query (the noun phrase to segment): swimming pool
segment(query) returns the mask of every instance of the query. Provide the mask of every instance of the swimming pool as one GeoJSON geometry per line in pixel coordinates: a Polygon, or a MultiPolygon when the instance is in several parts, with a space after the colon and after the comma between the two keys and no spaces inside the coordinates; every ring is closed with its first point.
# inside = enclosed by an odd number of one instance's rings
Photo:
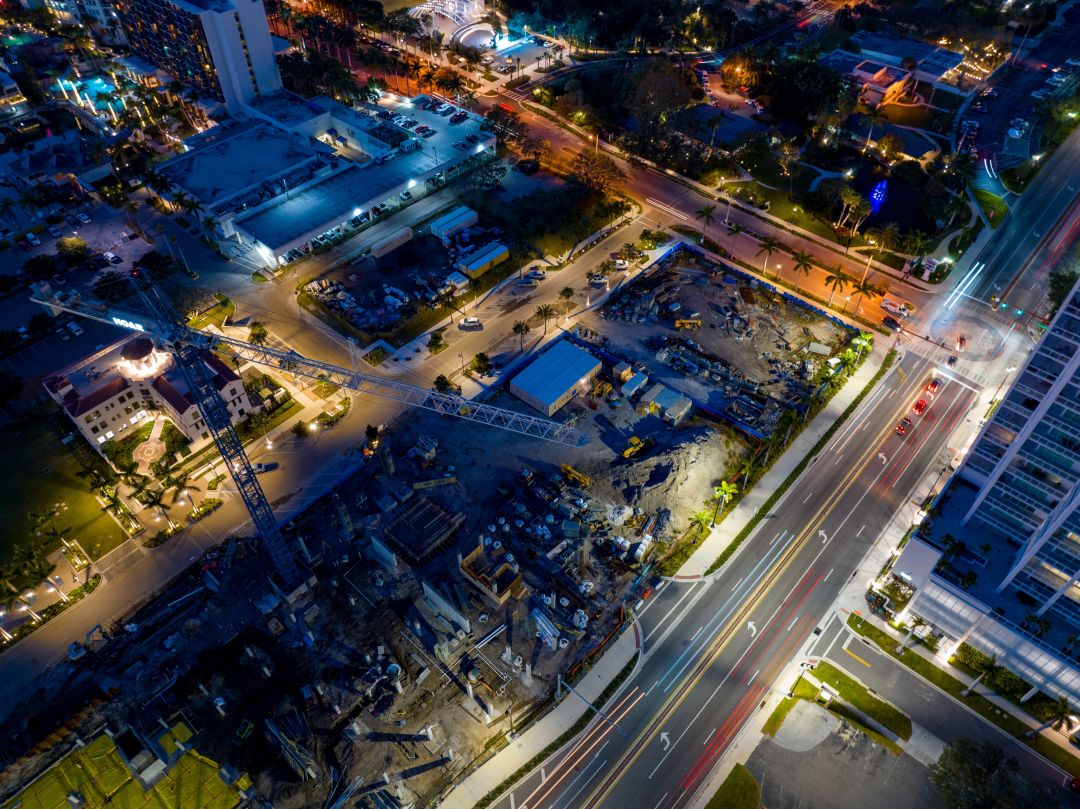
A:
{"type": "MultiPolygon", "coordinates": [[[[97,95],[114,92],[115,88],[104,76],[94,76],[75,80],[67,78],[61,79],[58,83],[53,85],[52,90],[57,93],[61,93],[61,82],[65,91],[70,95],[74,86],[78,91],[81,98],[91,100],[96,110],[107,111],[107,105],[104,100],[98,100],[97,95]]],[[[113,102],[113,110],[118,108],[117,102],[113,102]]]]}

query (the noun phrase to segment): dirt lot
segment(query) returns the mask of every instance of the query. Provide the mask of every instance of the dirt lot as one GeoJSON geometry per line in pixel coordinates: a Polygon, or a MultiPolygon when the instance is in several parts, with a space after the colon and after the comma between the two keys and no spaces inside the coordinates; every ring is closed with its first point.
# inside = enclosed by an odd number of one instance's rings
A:
{"type": "Polygon", "coordinates": [[[599,312],[582,319],[582,327],[595,333],[594,340],[603,348],[631,362],[650,376],[691,399],[697,407],[727,414],[766,437],[783,407],[801,407],[813,392],[811,381],[823,362],[846,346],[853,333],[825,318],[770,291],[740,273],[711,264],[688,250],[673,255],[663,267],[617,293],[599,312]]]}

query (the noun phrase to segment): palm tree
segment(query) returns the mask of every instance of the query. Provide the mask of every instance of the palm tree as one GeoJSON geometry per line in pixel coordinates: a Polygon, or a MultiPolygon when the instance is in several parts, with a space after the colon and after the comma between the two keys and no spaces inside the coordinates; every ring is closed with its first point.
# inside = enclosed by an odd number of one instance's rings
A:
{"type": "MultiPolygon", "coordinates": [[[[879,294],[878,288],[874,284],[869,281],[864,279],[853,283],[852,288],[852,292],[858,296],[856,308],[856,313],[864,296],[868,295],[873,296],[879,294]]],[[[846,305],[843,311],[846,311],[846,305]]]]}
{"type": "Polygon", "coordinates": [[[717,206],[714,204],[710,204],[704,206],[695,213],[696,218],[702,221],[701,236],[701,243],[703,244],[705,236],[705,229],[716,221],[714,215],[717,206]]]}
{"type": "Polygon", "coordinates": [[[999,675],[1006,669],[998,663],[995,656],[991,656],[986,664],[983,665],[978,676],[967,688],[963,690],[961,695],[965,697],[970,696],[981,682],[985,680],[988,684],[995,682],[999,675]]]}
{"type": "Polygon", "coordinates": [[[864,119],[868,126],[868,130],[866,140],[864,144],[863,153],[868,149],[874,128],[881,124],[885,121],[884,115],[880,110],[875,108],[864,114],[864,119]]]}
{"type": "Polygon", "coordinates": [[[143,494],[141,500],[147,508],[157,508],[165,518],[170,530],[175,529],[176,525],[172,520],[169,514],[169,506],[165,502],[165,489],[148,489],[143,494]]]}
{"type": "Polygon", "coordinates": [[[699,510],[692,515],[690,519],[691,527],[695,529],[700,533],[705,531],[710,526],[710,518],[707,510],[699,510]]]}
{"type": "Polygon", "coordinates": [[[454,313],[455,309],[454,302],[454,298],[452,294],[448,292],[443,292],[438,295],[437,300],[438,305],[447,309],[449,314],[451,324],[454,324],[454,313]]]}
{"type": "Polygon", "coordinates": [[[1068,734],[1077,723],[1077,719],[1067,698],[1060,695],[1048,710],[1046,720],[1036,729],[1032,730],[1025,734],[1026,738],[1033,738],[1044,730],[1051,727],[1055,730],[1064,730],[1068,734]]]}
{"type": "Polygon", "coordinates": [[[189,490],[199,491],[199,487],[194,481],[189,472],[183,471],[178,471],[167,476],[164,485],[166,490],[173,488],[174,490],[170,501],[174,503],[186,495],[189,490]]]}
{"type": "Polygon", "coordinates": [[[727,481],[721,481],[719,485],[714,488],[714,496],[715,504],[712,525],[715,526],[716,521],[721,505],[725,507],[732,497],[738,493],[738,487],[727,481]]]}
{"type": "MultiPolygon", "coordinates": [[[[764,258],[762,268],[762,274],[767,277],[767,264],[772,254],[778,251],[781,247],[780,243],[774,237],[768,236],[761,240],[759,249],[756,255],[760,256],[764,254],[764,258]]],[[[777,271],[777,278],[779,273],[779,268],[777,271]]]]}
{"type": "Polygon", "coordinates": [[[795,273],[795,287],[797,292],[799,289],[798,279],[800,274],[809,274],[813,266],[811,256],[807,253],[803,251],[795,251],[793,254],[793,269],[795,273]]]}
{"type": "Polygon", "coordinates": [[[874,230],[871,235],[876,243],[880,250],[891,250],[897,242],[898,238],[898,227],[895,222],[891,221],[874,230]]]}
{"type": "Polygon", "coordinates": [[[519,336],[519,349],[523,351],[523,341],[525,336],[527,336],[531,329],[526,321],[516,321],[512,328],[512,334],[519,336]]]}
{"type": "Polygon", "coordinates": [[[827,305],[831,307],[832,302],[834,295],[838,292],[843,292],[847,283],[846,277],[843,273],[841,265],[838,265],[826,273],[825,284],[831,291],[827,305]]]}
{"type": "Polygon", "coordinates": [[[574,288],[568,286],[560,289],[559,296],[563,301],[567,314],[572,306],[571,302],[575,294],[574,288]]]}
{"type": "Polygon", "coordinates": [[[544,319],[544,334],[546,334],[548,322],[549,318],[553,317],[557,315],[557,310],[552,306],[548,304],[540,304],[536,310],[536,314],[544,319]]]}
{"type": "Polygon", "coordinates": [[[733,255],[736,242],[740,234],[747,232],[748,228],[744,225],[740,223],[734,223],[727,226],[730,234],[731,233],[733,237],[731,251],[733,255]]]}
{"type": "Polygon", "coordinates": [[[756,468],[755,462],[753,457],[746,457],[740,465],[739,474],[743,476],[742,489],[745,491],[747,487],[750,477],[754,472],[756,468]]]}

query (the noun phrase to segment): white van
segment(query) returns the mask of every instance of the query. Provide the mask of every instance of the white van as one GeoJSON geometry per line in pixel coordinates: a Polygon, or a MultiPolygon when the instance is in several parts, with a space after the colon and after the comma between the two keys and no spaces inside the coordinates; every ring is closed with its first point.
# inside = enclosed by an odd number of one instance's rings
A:
{"type": "Polygon", "coordinates": [[[476,317],[464,317],[459,323],[459,329],[464,330],[481,330],[483,327],[480,319],[476,317]]]}
{"type": "Polygon", "coordinates": [[[902,317],[906,317],[913,313],[915,309],[910,303],[891,295],[887,294],[883,296],[880,304],[882,308],[891,313],[902,317]]]}

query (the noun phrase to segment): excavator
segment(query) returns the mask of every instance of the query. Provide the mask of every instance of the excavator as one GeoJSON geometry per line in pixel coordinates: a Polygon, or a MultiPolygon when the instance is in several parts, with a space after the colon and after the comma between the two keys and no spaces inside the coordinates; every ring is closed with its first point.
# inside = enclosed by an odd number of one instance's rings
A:
{"type": "Polygon", "coordinates": [[[702,328],[702,321],[699,319],[675,319],[674,324],[675,328],[680,331],[687,330],[696,330],[702,328]]]}
{"type": "Polygon", "coordinates": [[[591,477],[569,465],[565,463],[561,465],[561,470],[563,474],[568,480],[585,488],[590,488],[592,481],[591,477]]]}

